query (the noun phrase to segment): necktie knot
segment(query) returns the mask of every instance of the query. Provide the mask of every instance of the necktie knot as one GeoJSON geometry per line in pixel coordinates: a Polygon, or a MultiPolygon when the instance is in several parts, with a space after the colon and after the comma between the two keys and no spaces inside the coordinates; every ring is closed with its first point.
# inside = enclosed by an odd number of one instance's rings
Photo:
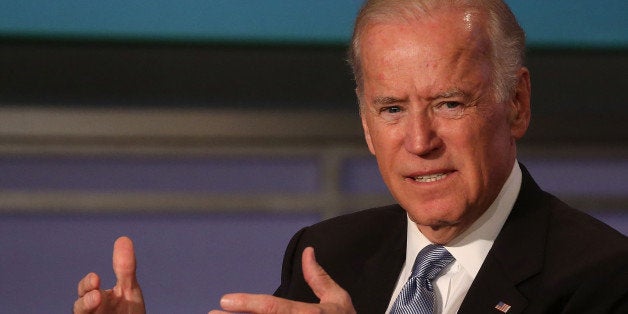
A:
{"type": "Polygon", "coordinates": [[[432,282],[444,268],[454,260],[453,256],[441,245],[430,244],[420,251],[416,258],[414,263],[411,277],[423,282],[425,286],[429,291],[433,291],[432,282]]]}
{"type": "Polygon", "coordinates": [[[442,245],[430,244],[421,250],[416,258],[411,275],[399,294],[391,309],[391,313],[433,313],[435,300],[432,281],[436,278],[443,269],[455,259],[442,245]]]}

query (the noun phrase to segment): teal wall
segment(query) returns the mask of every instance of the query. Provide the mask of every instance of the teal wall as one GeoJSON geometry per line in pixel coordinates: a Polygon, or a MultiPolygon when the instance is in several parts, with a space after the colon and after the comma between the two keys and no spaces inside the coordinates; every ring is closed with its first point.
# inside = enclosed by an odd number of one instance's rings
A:
{"type": "MultiPolygon", "coordinates": [[[[0,5],[0,36],[47,38],[105,39],[210,42],[214,41],[323,43],[345,43],[349,37],[354,17],[362,1],[358,0],[300,0],[296,1],[278,0],[251,1],[237,0],[185,0],[177,1],[155,0],[117,0],[107,1],[85,0],[25,0],[15,1],[1,0],[0,5]]],[[[538,46],[628,48],[628,0],[551,0],[509,0],[510,4],[527,32],[531,46],[538,46]]]]}

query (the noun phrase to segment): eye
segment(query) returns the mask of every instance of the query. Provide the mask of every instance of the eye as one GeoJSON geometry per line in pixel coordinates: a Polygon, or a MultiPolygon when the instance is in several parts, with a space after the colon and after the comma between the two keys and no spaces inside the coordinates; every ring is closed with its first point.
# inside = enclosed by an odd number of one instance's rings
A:
{"type": "Polygon", "coordinates": [[[449,119],[455,119],[459,118],[464,114],[465,106],[463,103],[455,101],[445,101],[437,104],[434,108],[435,113],[439,116],[449,119]]]}
{"type": "Polygon", "coordinates": [[[385,121],[392,123],[402,118],[404,114],[404,110],[405,110],[403,106],[393,105],[386,105],[388,106],[383,106],[378,109],[378,116],[385,121]]]}
{"type": "Polygon", "coordinates": [[[448,109],[454,109],[458,107],[461,107],[462,105],[461,103],[457,102],[449,101],[451,102],[446,102],[442,105],[448,109]]]}
{"type": "Polygon", "coordinates": [[[393,114],[401,112],[401,108],[398,106],[387,106],[389,107],[385,107],[380,110],[382,113],[393,114]]]}

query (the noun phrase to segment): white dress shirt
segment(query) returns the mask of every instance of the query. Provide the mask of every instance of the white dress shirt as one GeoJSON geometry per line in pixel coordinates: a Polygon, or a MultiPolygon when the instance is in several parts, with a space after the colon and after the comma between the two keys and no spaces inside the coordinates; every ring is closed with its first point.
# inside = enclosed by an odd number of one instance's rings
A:
{"type": "MultiPolygon", "coordinates": [[[[515,161],[512,171],[495,200],[482,216],[471,225],[468,229],[444,246],[455,259],[441,274],[434,282],[435,290],[435,313],[452,314],[458,311],[466,294],[478,272],[492,245],[511,211],[520,189],[522,177],[522,173],[517,161],[515,161]]],[[[407,239],[406,258],[387,310],[387,314],[391,309],[392,305],[411,274],[414,261],[417,255],[423,248],[431,243],[419,230],[416,224],[408,218],[407,231],[407,239]]]]}

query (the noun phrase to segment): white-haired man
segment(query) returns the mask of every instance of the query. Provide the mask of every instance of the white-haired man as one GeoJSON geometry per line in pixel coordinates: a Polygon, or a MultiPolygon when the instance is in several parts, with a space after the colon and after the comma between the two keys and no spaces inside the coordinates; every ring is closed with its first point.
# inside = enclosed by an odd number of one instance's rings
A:
{"type": "MultiPolygon", "coordinates": [[[[221,299],[222,312],[279,313],[416,313],[566,313],[628,313],[628,241],[626,237],[542,191],[516,158],[516,141],[525,135],[530,119],[530,74],[523,64],[524,34],[507,6],[501,1],[447,1],[375,0],[366,2],[356,21],[350,56],[355,75],[363,127],[369,149],[375,156],[384,181],[399,204],[338,217],[301,230],[292,239],[285,254],[281,284],[274,295],[228,294],[221,299]],[[432,263],[440,264],[430,277],[415,274],[416,269],[432,263]]],[[[93,309],[117,299],[98,290],[97,275],[88,275],[79,285],[79,297],[74,310],[93,309]]],[[[122,280],[127,289],[116,286],[118,299],[127,291],[132,303],[143,309],[141,294],[133,274],[131,280],[122,280]]],[[[132,260],[132,246],[127,238],[117,242],[122,262],[132,260]]]]}

